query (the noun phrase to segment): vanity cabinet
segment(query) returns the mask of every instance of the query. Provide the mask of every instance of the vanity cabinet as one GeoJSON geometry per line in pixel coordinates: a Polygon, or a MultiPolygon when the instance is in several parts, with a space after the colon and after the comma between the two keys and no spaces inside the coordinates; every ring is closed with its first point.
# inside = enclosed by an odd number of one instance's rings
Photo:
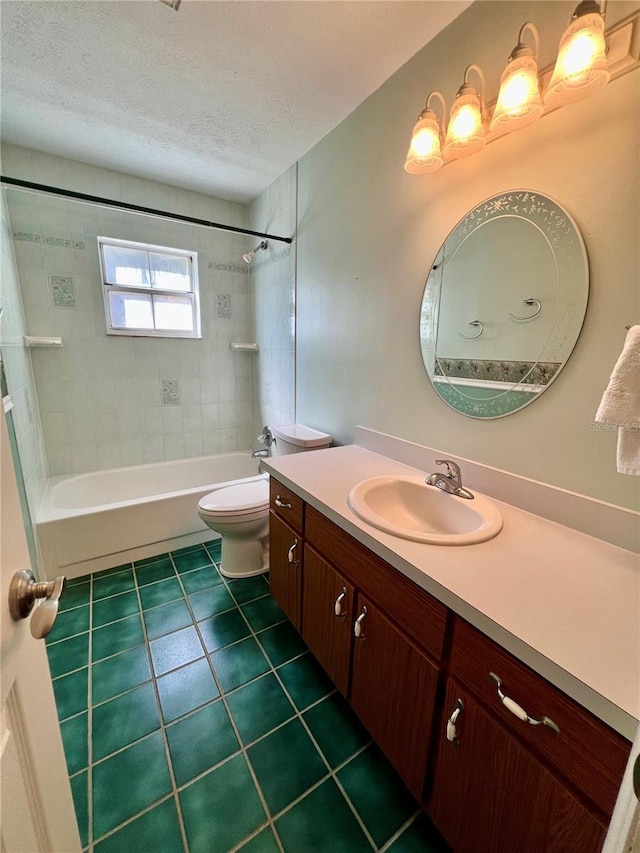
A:
{"type": "Polygon", "coordinates": [[[270,556],[270,582],[271,592],[285,614],[297,629],[301,630],[302,571],[304,547],[303,533],[304,517],[304,503],[297,495],[272,478],[270,484],[269,542],[270,556]]]}
{"type": "Polygon", "coordinates": [[[455,618],[445,705],[429,811],[434,821],[456,852],[547,851],[562,853],[596,853],[600,851],[629,752],[629,743],[462,619],[455,618]]]}
{"type": "Polygon", "coordinates": [[[445,606],[272,477],[271,530],[271,592],[418,801],[422,803],[455,853],[543,853],[599,853],[630,751],[630,743],[445,606]],[[546,717],[552,723],[531,724],[546,717]]]}

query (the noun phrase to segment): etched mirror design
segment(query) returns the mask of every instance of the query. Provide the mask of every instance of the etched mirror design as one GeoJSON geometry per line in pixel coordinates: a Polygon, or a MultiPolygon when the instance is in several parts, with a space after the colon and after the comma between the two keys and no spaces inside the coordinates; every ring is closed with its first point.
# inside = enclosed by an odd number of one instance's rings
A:
{"type": "Polygon", "coordinates": [[[421,307],[419,335],[423,361],[432,386],[448,406],[469,417],[494,418],[506,416],[533,402],[555,380],[573,350],[581,330],[587,306],[589,276],[587,255],[582,237],[570,214],[555,200],[532,190],[515,190],[493,196],[471,209],[448,235],[429,270],[421,307]]]}

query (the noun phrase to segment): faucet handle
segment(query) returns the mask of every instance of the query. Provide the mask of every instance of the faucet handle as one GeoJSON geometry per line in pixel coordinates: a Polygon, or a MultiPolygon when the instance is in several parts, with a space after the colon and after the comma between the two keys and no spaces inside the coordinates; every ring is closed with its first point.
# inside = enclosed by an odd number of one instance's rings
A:
{"type": "Polygon", "coordinates": [[[447,468],[447,476],[454,478],[458,478],[460,475],[460,468],[456,463],[451,460],[435,460],[437,465],[445,465],[447,468]]]}

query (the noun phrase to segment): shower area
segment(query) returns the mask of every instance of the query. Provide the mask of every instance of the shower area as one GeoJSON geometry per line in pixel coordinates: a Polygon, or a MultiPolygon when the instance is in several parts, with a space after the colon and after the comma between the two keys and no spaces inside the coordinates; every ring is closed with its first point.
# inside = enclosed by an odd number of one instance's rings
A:
{"type": "MultiPolygon", "coordinates": [[[[30,519],[37,532],[40,573],[73,577],[210,539],[211,534],[197,518],[195,493],[208,486],[250,476],[258,465],[249,459],[262,426],[295,421],[295,244],[3,185],[2,314],[0,341],[30,519]],[[98,244],[98,237],[193,253],[201,337],[184,337],[108,334],[98,244]]],[[[295,229],[296,173],[293,167],[249,205],[222,200],[7,145],[2,149],[2,175],[251,231],[291,237],[295,229]]]]}

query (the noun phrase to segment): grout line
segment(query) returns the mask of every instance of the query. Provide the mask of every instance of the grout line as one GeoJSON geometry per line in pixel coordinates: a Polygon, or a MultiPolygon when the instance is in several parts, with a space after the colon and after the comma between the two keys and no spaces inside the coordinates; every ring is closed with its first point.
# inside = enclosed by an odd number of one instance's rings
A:
{"type": "Polygon", "coordinates": [[[89,619],[87,693],[87,784],[88,788],[87,801],[87,837],[87,847],[88,853],[93,853],[93,825],[94,821],[93,806],[93,700],[93,678],[92,661],[93,641],[92,632],[93,610],[93,592],[94,580],[90,577],[89,619]]]}
{"type": "Polygon", "coordinates": [[[419,807],[398,829],[379,849],[379,853],[385,853],[403,834],[415,821],[421,813],[421,809],[419,807]]]}

